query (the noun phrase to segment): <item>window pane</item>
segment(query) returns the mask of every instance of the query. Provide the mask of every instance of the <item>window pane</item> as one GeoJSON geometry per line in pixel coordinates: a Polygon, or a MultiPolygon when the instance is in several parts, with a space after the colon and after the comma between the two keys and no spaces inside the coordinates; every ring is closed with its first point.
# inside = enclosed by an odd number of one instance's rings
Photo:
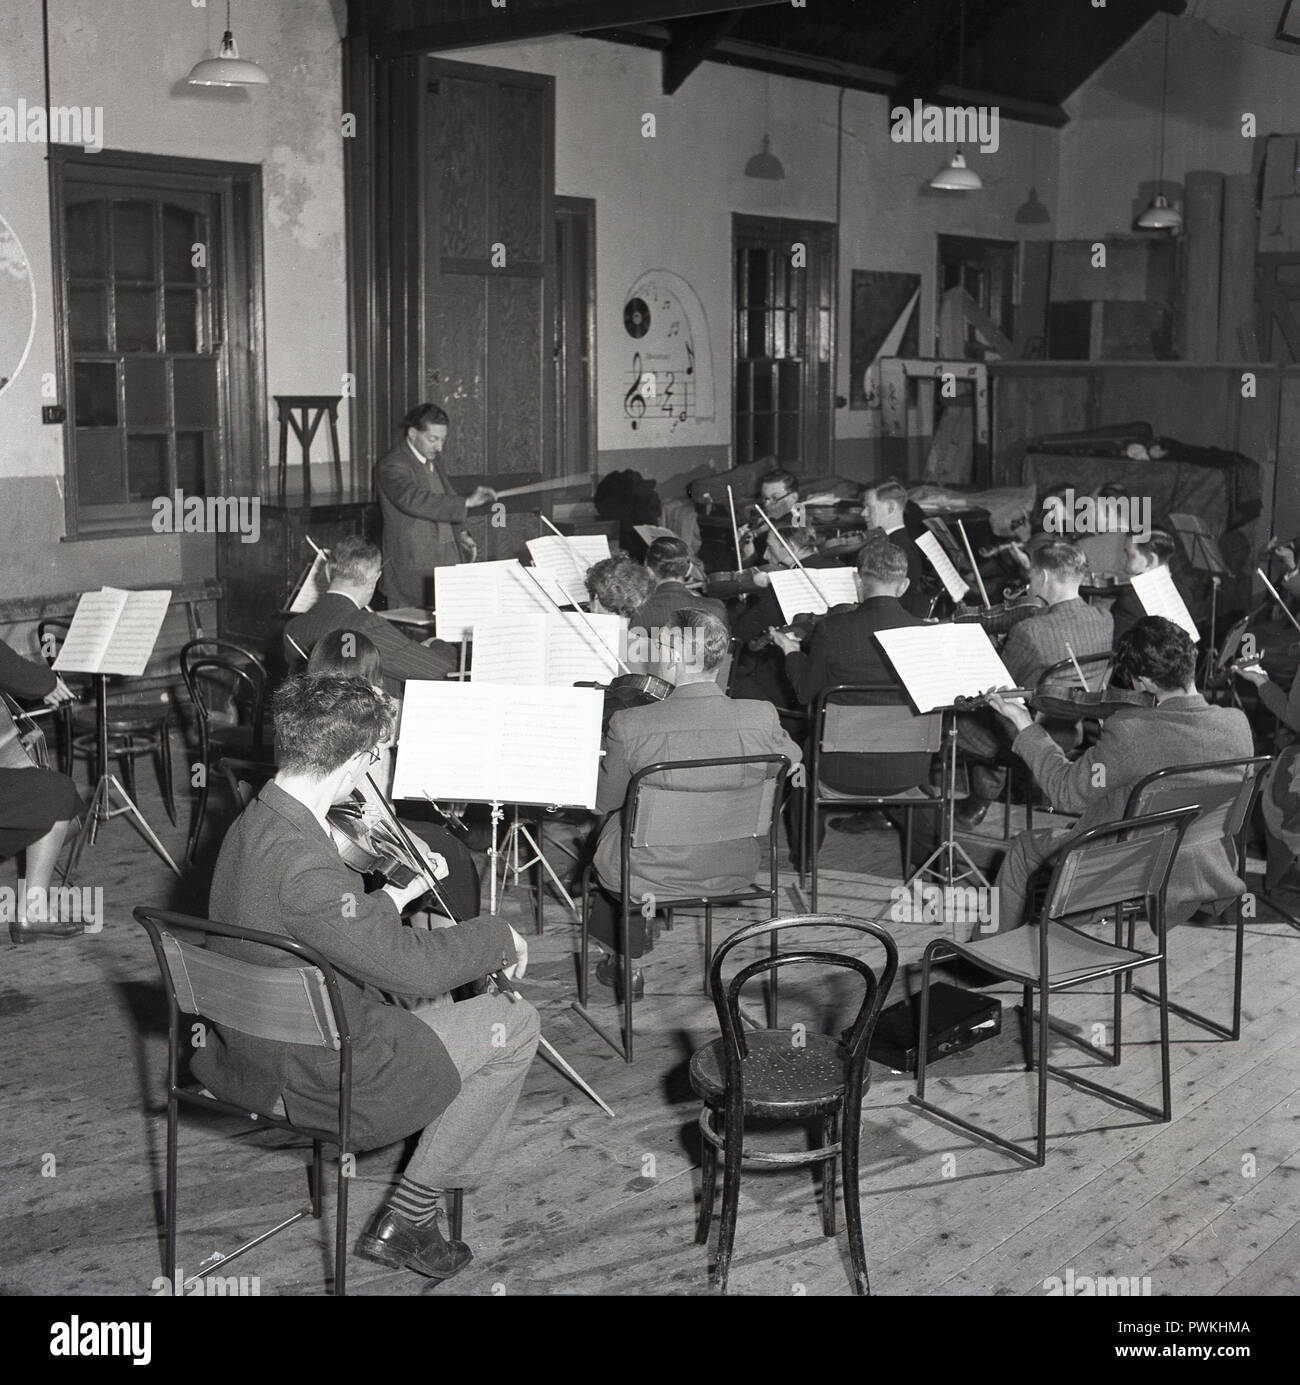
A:
{"type": "Polygon", "coordinates": [[[140,279],[151,280],[157,278],[154,238],[154,221],[153,204],[144,202],[118,202],[113,206],[113,235],[115,262],[115,274],[118,279],[140,279]]]}
{"type": "Polygon", "coordinates": [[[750,401],[750,370],[748,366],[738,363],[736,371],[736,411],[741,412],[748,412],[751,406],[750,401]]]}
{"type": "Polygon", "coordinates": [[[754,369],[753,378],[754,401],[753,406],[755,412],[760,413],[770,412],[773,407],[773,384],[771,367],[754,369]]]}
{"type": "Polygon", "coordinates": [[[177,471],[176,484],[188,495],[206,496],[205,463],[207,438],[203,432],[177,432],[176,437],[177,471]]]}
{"type": "Polygon", "coordinates": [[[799,313],[792,312],[787,315],[787,323],[786,356],[792,358],[799,358],[803,356],[801,334],[801,317],[799,313]]]}
{"type": "Polygon", "coordinates": [[[217,364],[214,358],[202,359],[177,359],[174,363],[175,419],[177,427],[215,428],[217,424],[217,364]]]}
{"type": "Polygon", "coordinates": [[[165,295],[165,310],[166,352],[171,353],[195,353],[200,350],[198,324],[198,296],[196,292],[169,288],[165,295]]]}
{"type": "Polygon", "coordinates": [[[751,311],[746,314],[747,322],[747,332],[746,353],[748,359],[757,359],[767,355],[766,332],[767,314],[761,311],[751,311]]]}
{"type": "Polygon", "coordinates": [[[779,438],[777,454],[781,461],[792,462],[799,460],[799,449],[800,416],[795,413],[782,413],[777,415],[779,426],[779,438]]]}
{"type": "Polygon", "coordinates": [[[780,401],[778,407],[784,410],[798,410],[801,406],[801,395],[802,371],[798,362],[782,362],[779,367],[779,381],[780,401]]]}
{"type": "Polygon", "coordinates": [[[129,434],[128,439],[128,498],[132,500],[142,499],[151,500],[157,496],[168,492],[167,477],[167,439],[165,435],[129,434]]]}
{"type": "Polygon", "coordinates": [[[786,314],[782,310],[771,314],[773,321],[774,335],[772,355],[779,360],[787,354],[785,331],[786,321],[786,314]]]}
{"type": "Polygon", "coordinates": [[[107,275],[107,245],[105,231],[105,203],[101,200],[74,203],[65,209],[66,242],[65,246],[68,274],[73,277],[99,277],[107,275]]]}
{"type": "Polygon", "coordinates": [[[163,209],[164,261],[164,277],[169,281],[193,281],[198,278],[199,272],[193,264],[193,246],[203,240],[201,218],[186,209],[165,205],[163,209]]]}
{"type": "Polygon", "coordinates": [[[70,332],[73,351],[108,351],[107,290],[101,287],[80,287],[69,289],[70,332]]]}
{"type": "Polygon", "coordinates": [[[111,362],[82,362],[75,363],[74,372],[75,423],[77,427],[115,427],[118,422],[118,406],[116,364],[111,362]]]}
{"type": "Polygon", "coordinates": [[[753,418],[753,457],[755,458],[775,453],[774,438],[775,434],[774,419],[773,415],[758,415],[753,418]]]}
{"type": "Polygon", "coordinates": [[[117,504],[124,500],[121,472],[121,436],[116,433],[87,433],[79,431],[76,436],[76,466],[79,503],[87,505],[117,504]]]}
{"type": "Polygon", "coordinates": [[[157,336],[157,291],[153,289],[130,289],[118,288],[116,295],[117,323],[117,351],[122,352],[157,352],[159,348],[157,336]]]}
{"type": "Polygon", "coordinates": [[[766,251],[752,249],[749,253],[748,280],[748,290],[747,301],[750,306],[763,306],[768,302],[768,255],[766,251]]]}
{"type": "Polygon", "coordinates": [[[164,427],[168,425],[166,365],[162,359],[135,359],[125,362],[126,400],[126,420],[129,425],[151,425],[164,427]]]}

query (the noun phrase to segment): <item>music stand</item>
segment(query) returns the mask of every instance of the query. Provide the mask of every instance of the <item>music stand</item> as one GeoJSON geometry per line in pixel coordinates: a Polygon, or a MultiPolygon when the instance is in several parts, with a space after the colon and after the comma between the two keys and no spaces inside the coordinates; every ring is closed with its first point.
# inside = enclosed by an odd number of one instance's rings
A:
{"type": "Polygon", "coordinates": [[[490,883],[489,888],[489,913],[495,917],[498,912],[498,889],[497,878],[498,862],[501,861],[501,892],[506,888],[506,874],[510,875],[517,888],[520,874],[539,866],[545,874],[539,877],[536,921],[539,933],[542,926],[543,897],[545,878],[549,878],[574,916],[580,919],[580,911],[527,825],[519,819],[520,806],[536,806],[552,812],[557,805],[527,805],[513,804],[514,815],[503,842],[498,847],[498,825],[504,817],[504,805],[499,799],[490,802],[491,822],[491,842],[489,848],[490,883]],[[521,840],[532,854],[526,861],[520,862],[520,846],[521,840]]]}
{"type": "Polygon", "coordinates": [[[908,876],[906,883],[930,875],[947,889],[974,877],[984,889],[990,887],[988,879],[955,836],[955,799],[957,768],[957,708],[950,705],[929,710],[940,712],[945,721],[941,796],[944,804],[941,814],[940,840],[925,861],[908,876]],[[965,867],[958,875],[955,862],[959,856],[965,867]]]}
{"type": "Polygon", "coordinates": [[[1210,673],[1216,666],[1217,607],[1219,590],[1224,577],[1233,575],[1231,569],[1224,559],[1217,538],[1199,516],[1182,513],[1168,515],[1168,522],[1181,544],[1191,569],[1209,574],[1211,582],[1211,611],[1204,679],[1208,680],[1210,673]]]}

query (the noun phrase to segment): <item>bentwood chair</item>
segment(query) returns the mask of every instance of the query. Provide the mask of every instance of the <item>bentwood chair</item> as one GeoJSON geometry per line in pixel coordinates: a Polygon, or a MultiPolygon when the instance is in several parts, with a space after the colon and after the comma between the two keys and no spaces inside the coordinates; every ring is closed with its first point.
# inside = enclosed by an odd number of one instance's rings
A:
{"type": "MultiPolygon", "coordinates": [[[[930,943],[923,954],[916,1091],[910,1103],[1038,1167],[1045,1163],[1048,1074],[1159,1121],[1171,1120],[1165,899],[1167,886],[1180,842],[1198,809],[1189,807],[1098,826],[1062,844],[1055,854],[1055,866],[1037,922],[967,943],[939,939],[930,943]],[[958,956],[1003,979],[1019,982],[1023,987],[1022,1034],[1026,1071],[1037,1071],[1036,1143],[1032,1150],[965,1120],[925,1099],[931,968],[935,961],[958,956]],[[1158,1108],[1048,1062],[1050,995],[1092,982],[1109,980],[1151,965],[1158,969],[1162,1103],[1158,1108]],[[1137,900],[1155,935],[1154,950],[1142,951],[1120,946],[1125,906],[1137,900]],[[1069,921],[1107,910],[1115,912],[1115,943],[1109,944],[1069,921]],[[1033,1045],[1033,994],[1039,994],[1037,1057],[1033,1045]]],[[[1119,1025],[1115,1025],[1115,1043],[1106,1059],[1113,1066],[1120,1062],[1119,1025]]]]}
{"type": "Polygon", "coordinates": [[[696,1244],[707,1244],[715,1200],[718,1151],[724,1159],[723,1193],[714,1280],[725,1294],[736,1228],[740,1182],[744,1165],[788,1168],[817,1163],[822,1166],[822,1227],[825,1236],[834,1236],[837,1155],[841,1166],[846,1227],[855,1294],[865,1295],[869,1288],[861,1221],[859,1182],[859,1153],[862,1099],[871,1079],[867,1053],[875,1026],[897,970],[898,953],[892,936],[877,924],[835,915],[808,915],[753,923],[726,938],[712,958],[708,980],[723,1037],[695,1051],[690,1062],[690,1084],[705,1104],[698,1120],[703,1144],[702,1186],[696,1236],[696,1244]],[[744,984],[758,976],[796,965],[856,971],[864,983],[863,999],[851,1028],[836,1036],[801,1030],[799,1043],[790,1029],[744,1030],[738,1001],[744,984]],[[814,928],[846,931],[875,940],[885,949],[885,963],[879,975],[857,956],[809,948],[780,954],[776,943],[783,932],[814,928]],[[787,1153],[745,1149],[745,1119],[813,1123],[815,1148],[787,1153]],[[773,954],[744,966],[724,986],[722,973],[729,954],[738,946],[766,935],[771,936],[773,954]]]}
{"type": "MultiPolygon", "coordinates": [[[[642,904],[630,895],[637,853],[658,848],[719,847],[767,837],[770,879],[745,891],[673,897],[655,896],[654,908],[665,912],[670,925],[674,911],[703,907],[705,923],[706,994],[708,989],[707,966],[712,953],[712,909],[717,906],[768,900],[773,919],[778,908],[778,866],[777,841],[784,787],[790,764],[785,755],[766,755],[660,762],[632,774],[622,811],[620,858],[621,917],[626,922],[642,904]],[[739,771],[752,781],[738,787],[715,787],[727,771],[739,771]]],[[[583,873],[579,986],[579,998],[573,1008],[629,1063],[633,1062],[632,959],[626,945],[623,949],[623,1036],[620,1044],[587,1012],[590,898],[595,884],[594,866],[588,865],[583,873]]],[[[776,977],[769,992],[769,1023],[776,1026],[776,977]]]]}
{"type": "Polygon", "coordinates": [[[903,857],[905,874],[911,871],[913,814],[916,809],[941,810],[945,800],[929,785],[929,760],[942,746],[943,719],[941,713],[915,714],[898,688],[891,684],[837,684],[822,691],[813,702],[809,715],[811,728],[807,782],[802,792],[800,886],[808,872],[811,876],[810,898],[813,911],[818,908],[820,829],[823,810],[853,807],[900,807],[904,812],[903,857]],[[823,782],[825,755],[869,756],[882,777],[888,774],[888,761],[909,759],[925,769],[921,780],[914,786],[886,794],[840,791],[823,782]]]}
{"type": "MultiPolygon", "coordinates": [[[[352,1042],[333,967],[316,950],[281,935],[236,927],[160,910],[137,907],[133,915],[149,934],[167,994],[169,1015],[165,1252],[165,1270],[174,1294],[184,1291],[176,1282],[176,1250],[180,1111],[182,1106],[210,1111],[302,1135],[311,1142],[310,1215],[322,1217],[322,1147],[328,1143],[338,1149],[334,1292],[342,1297],[346,1291],[348,1176],[352,1087],[352,1042]],[[200,1088],[180,1086],[182,1015],[191,1015],[259,1039],[332,1050],[338,1055],[338,1122],[330,1127],[307,1127],[288,1120],[280,1101],[272,1111],[250,1111],[240,1105],[222,1101],[200,1088]],[[294,966],[257,964],[206,949],[210,936],[263,945],[293,960],[294,966]]],[[[302,1210],[203,1268],[204,1277],[307,1215],[302,1210]]]]}
{"type": "MultiPolygon", "coordinates": [[[[1129,819],[1197,803],[1201,809],[1183,839],[1175,874],[1195,871],[1197,855],[1202,852],[1223,852],[1241,887],[1229,896],[1199,901],[1207,905],[1220,905],[1234,916],[1235,936],[1232,1022],[1228,1026],[1179,1004],[1169,1002],[1170,1011],[1226,1039],[1238,1040],[1241,1030],[1244,945],[1244,910],[1242,893],[1245,889],[1246,833],[1269,757],[1262,756],[1165,768],[1143,778],[1131,789],[1124,816],[1129,819]]],[[[1126,978],[1126,990],[1151,1003],[1159,998],[1133,984],[1132,977],[1126,978]]],[[[1133,947],[1135,918],[1130,919],[1128,946],[1133,947]]],[[[1118,1004],[1116,1008],[1116,1043],[1119,1043],[1118,1004]]]]}
{"type": "Polygon", "coordinates": [[[211,769],[223,755],[262,761],[269,758],[270,749],[264,723],[267,676],[264,666],[252,652],[233,642],[213,638],[190,641],[180,652],[180,671],[195,714],[201,771],[197,803],[189,829],[186,860],[192,862],[206,814],[211,769]],[[224,703],[235,720],[228,725],[219,719],[219,703],[224,703]]]}

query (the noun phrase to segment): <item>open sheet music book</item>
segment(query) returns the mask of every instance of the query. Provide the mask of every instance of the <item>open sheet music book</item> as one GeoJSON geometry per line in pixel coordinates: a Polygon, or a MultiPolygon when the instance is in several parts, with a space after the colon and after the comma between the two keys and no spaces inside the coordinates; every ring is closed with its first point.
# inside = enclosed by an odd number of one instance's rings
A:
{"type": "Polygon", "coordinates": [[[965,623],[914,626],[876,632],[876,637],[905,686],[919,713],[952,705],[958,696],[975,696],[995,688],[1016,686],[981,624],[965,623]]]}
{"type": "Polygon", "coordinates": [[[1168,517],[1169,524],[1182,545],[1189,563],[1193,568],[1221,576],[1231,576],[1231,569],[1223,557],[1218,537],[1200,516],[1187,513],[1171,513],[1168,517]]]}
{"type": "Polygon", "coordinates": [[[957,570],[935,534],[927,531],[916,539],[917,546],[930,563],[941,580],[948,594],[954,602],[961,602],[970,589],[968,585],[957,570]]]}
{"type": "Polygon", "coordinates": [[[585,598],[585,575],[590,566],[611,556],[607,535],[599,534],[566,537],[546,536],[527,541],[526,545],[535,566],[540,572],[562,584],[577,601],[585,598]]]}
{"type": "Polygon", "coordinates": [[[843,604],[858,604],[859,596],[855,569],[837,566],[836,568],[802,570],[793,568],[776,570],[769,573],[772,590],[776,596],[786,622],[801,614],[823,614],[831,607],[843,604]]]}
{"type": "Polygon", "coordinates": [[[1133,576],[1130,580],[1134,592],[1147,615],[1165,617],[1185,630],[1195,644],[1200,637],[1195,623],[1174,583],[1168,567],[1158,567],[1133,576]]]}
{"type": "Polygon", "coordinates": [[[570,686],[576,682],[608,682],[619,673],[618,655],[625,636],[626,619],[612,614],[597,614],[586,617],[594,631],[579,616],[552,611],[513,618],[481,621],[474,626],[471,678],[475,684],[570,686]]]}
{"type": "Polygon", "coordinates": [[[56,672],[93,673],[141,676],[144,672],[170,604],[171,592],[165,589],[137,591],[105,587],[82,595],[66,637],[53,667],[56,672]]]}
{"type": "Polygon", "coordinates": [[[300,579],[287,609],[290,614],[300,614],[311,610],[328,589],[329,580],[325,555],[318,551],[315,555],[312,562],[300,579]]]}
{"type": "MultiPolygon", "coordinates": [[[[538,586],[538,577],[559,606],[566,603],[555,582],[540,572],[531,577],[518,561],[511,559],[491,562],[458,564],[435,569],[436,633],[439,639],[455,643],[472,635],[473,626],[484,621],[553,611],[554,607],[538,586]]],[[[584,588],[570,595],[581,601],[586,593],[584,588]]]]}
{"type": "Polygon", "coordinates": [[[392,793],[397,797],[572,806],[595,807],[604,694],[597,689],[526,687],[407,680],[392,793]]]}

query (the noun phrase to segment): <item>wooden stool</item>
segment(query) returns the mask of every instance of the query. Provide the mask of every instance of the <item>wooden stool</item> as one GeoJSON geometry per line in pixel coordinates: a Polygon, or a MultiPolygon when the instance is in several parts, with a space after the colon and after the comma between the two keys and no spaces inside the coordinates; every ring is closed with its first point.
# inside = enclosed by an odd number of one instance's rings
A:
{"type": "Polygon", "coordinates": [[[274,395],[280,425],[278,495],[283,501],[286,490],[289,431],[291,426],[302,448],[304,498],[309,504],[311,496],[310,456],[313,441],[323,419],[328,415],[332,462],[338,491],[343,492],[343,482],[337,428],[337,409],[342,396],[274,395]]]}

